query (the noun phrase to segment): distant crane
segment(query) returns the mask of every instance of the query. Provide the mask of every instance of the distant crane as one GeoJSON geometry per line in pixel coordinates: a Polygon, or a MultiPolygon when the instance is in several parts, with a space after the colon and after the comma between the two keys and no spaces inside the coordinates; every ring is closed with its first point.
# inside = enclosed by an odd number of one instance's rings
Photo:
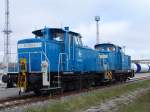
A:
{"type": "Polygon", "coordinates": [[[4,64],[5,66],[8,65],[8,64],[10,60],[10,51],[11,53],[10,44],[10,35],[12,32],[10,29],[10,25],[9,14],[10,16],[9,7],[9,0],[5,0],[5,26],[3,31],[4,33],[4,58],[3,58],[4,60],[4,64]]]}

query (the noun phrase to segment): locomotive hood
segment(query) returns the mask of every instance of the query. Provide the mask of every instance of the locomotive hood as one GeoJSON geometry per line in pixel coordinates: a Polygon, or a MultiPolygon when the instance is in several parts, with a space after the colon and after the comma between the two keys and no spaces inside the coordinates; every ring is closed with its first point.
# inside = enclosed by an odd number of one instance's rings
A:
{"type": "Polygon", "coordinates": [[[30,38],[28,39],[19,40],[18,43],[18,44],[27,43],[38,42],[42,42],[41,39],[37,38],[30,38]]]}

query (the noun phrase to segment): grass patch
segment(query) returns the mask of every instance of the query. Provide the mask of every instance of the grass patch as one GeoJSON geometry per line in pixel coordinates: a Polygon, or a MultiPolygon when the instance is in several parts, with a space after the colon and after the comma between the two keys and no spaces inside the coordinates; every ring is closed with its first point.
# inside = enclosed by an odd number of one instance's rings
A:
{"type": "Polygon", "coordinates": [[[127,105],[120,107],[119,111],[117,112],[150,112],[150,91],[148,91],[148,92],[141,95],[139,95],[141,96],[134,101],[134,102],[129,105],[127,105]]]}
{"type": "Polygon", "coordinates": [[[60,100],[58,100],[52,104],[50,104],[46,107],[38,108],[31,108],[25,111],[28,112],[76,112],[81,110],[82,109],[86,109],[88,107],[100,104],[101,103],[104,101],[105,101],[114,97],[116,97],[128,92],[136,90],[142,88],[146,88],[150,86],[150,80],[145,80],[147,81],[142,81],[130,84],[121,85],[119,86],[109,87],[105,89],[102,89],[86,93],[79,95],[77,95],[67,99],[67,98],[60,100]]]}

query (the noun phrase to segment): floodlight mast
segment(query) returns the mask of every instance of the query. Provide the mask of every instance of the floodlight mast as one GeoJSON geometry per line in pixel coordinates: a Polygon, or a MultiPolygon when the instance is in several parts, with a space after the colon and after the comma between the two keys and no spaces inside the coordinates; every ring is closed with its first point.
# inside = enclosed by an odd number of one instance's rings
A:
{"type": "Polygon", "coordinates": [[[8,65],[8,64],[10,60],[10,51],[11,53],[10,48],[10,34],[13,32],[10,30],[9,17],[10,14],[9,9],[9,0],[5,0],[5,27],[3,33],[4,31],[4,65],[8,65]]]}
{"type": "Polygon", "coordinates": [[[100,43],[99,38],[99,25],[100,17],[99,16],[95,16],[96,26],[96,31],[97,29],[96,34],[96,44],[99,44],[100,43]]]}

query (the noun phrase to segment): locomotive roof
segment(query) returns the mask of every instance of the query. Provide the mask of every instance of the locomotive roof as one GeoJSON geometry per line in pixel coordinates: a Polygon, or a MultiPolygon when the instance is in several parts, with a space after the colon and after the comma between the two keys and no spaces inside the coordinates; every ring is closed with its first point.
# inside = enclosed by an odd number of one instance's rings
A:
{"type": "MultiPolygon", "coordinates": [[[[63,33],[66,31],[60,28],[48,28],[46,29],[50,30],[50,32],[54,32],[63,33]]],[[[44,29],[39,29],[41,30],[36,30],[32,32],[34,35],[42,37],[40,36],[43,36],[42,30],[44,29]]],[[[69,31],[69,33],[74,35],[77,36],[81,34],[71,31],[69,31]]]]}
{"type": "Polygon", "coordinates": [[[101,43],[103,44],[99,44],[95,45],[95,47],[104,46],[108,45],[106,46],[112,46],[121,48],[121,47],[111,43],[101,43]]]}

